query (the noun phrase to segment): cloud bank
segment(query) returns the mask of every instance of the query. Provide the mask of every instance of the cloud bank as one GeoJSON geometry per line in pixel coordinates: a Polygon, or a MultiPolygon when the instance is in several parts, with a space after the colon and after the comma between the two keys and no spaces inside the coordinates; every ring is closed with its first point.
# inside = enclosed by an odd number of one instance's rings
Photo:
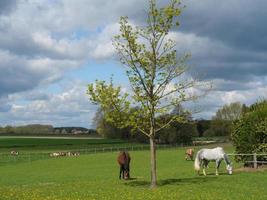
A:
{"type": "MultiPolygon", "coordinates": [[[[0,6],[0,127],[8,124],[49,123],[56,125],[73,125],[90,126],[96,107],[90,104],[86,95],[86,84],[94,80],[89,75],[98,70],[98,64],[104,62],[115,62],[116,58],[111,39],[118,31],[119,27],[118,22],[120,16],[127,15],[136,24],[144,24],[146,15],[147,3],[142,0],[92,0],[88,1],[80,0],[51,0],[30,1],[2,0],[0,6]],[[87,81],[81,80],[85,73],[89,73],[87,81]]],[[[267,97],[267,31],[265,20],[267,16],[267,2],[263,0],[252,1],[248,0],[201,0],[185,0],[181,2],[186,5],[180,18],[181,26],[171,32],[171,37],[177,41],[177,53],[189,52],[193,55],[188,64],[207,81],[213,81],[214,88],[212,92],[198,103],[204,110],[195,117],[210,118],[218,108],[224,104],[239,101],[243,103],[250,104],[263,97],[267,97]]],[[[160,5],[166,4],[169,0],[158,0],[160,5]]]]}

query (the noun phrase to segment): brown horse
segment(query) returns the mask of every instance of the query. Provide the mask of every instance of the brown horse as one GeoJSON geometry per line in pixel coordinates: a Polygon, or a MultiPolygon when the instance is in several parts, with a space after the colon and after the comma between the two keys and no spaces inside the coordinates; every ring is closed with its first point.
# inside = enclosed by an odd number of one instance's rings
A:
{"type": "Polygon", "coordinates": [[[128,152],[126,151],[123,151],[119,152],[119,154],[117,158],[117,161],[120,166],[119,179],[121,179],[121,174],[123,179],[127,179],[130,178],[130,162],[131,158],[128,152]]]}
{"type": "Polygon", "coordinates": [[[185,159],[188,160],[192,160],[193,161],[194,154],[194,150],[190,148],[191,149],[187,149],[185,155],[186,153],[185,159]]]}

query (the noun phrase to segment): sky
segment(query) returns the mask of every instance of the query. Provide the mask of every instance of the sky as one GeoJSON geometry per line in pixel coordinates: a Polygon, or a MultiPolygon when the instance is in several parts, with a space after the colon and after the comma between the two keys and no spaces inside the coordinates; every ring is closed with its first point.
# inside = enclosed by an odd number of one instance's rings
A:
{"type": "MultiPolygon", "coordinates": [[[[129,89],[123,66],[119,63],[111,40],[119,31],[118,23],[120,16],[128,16],[133,24],[141,25],[145,22],[148,4],[147,0],[4,0],[0,0],[0,126],[34,124],[50,124],[54,126],[74,126],[93,127],[92,120],[98,107],[92,104],[86,94],[87,84],[99,80],[108,80],[113,73],[115,84],[129,89]]],[[[202,110],[193,117],[208,119],[212,117],[218,109],[224,105],[237,101],[249,105],[260,99],[267,97],[267,28],[266,24],[267,14],[267,0],[183,0],[182,4],[186,6],[179,18],[180,26],[172,31],[172,36],[175,40],[178,53],[190,53],[191,57],[188,63],[197,73],[202,74],[202,80],[212,82],[214,87],[211,92],[196,103],[202,110]]],[[[166,5],[169,0],[158,0],[158,5],[166,5]]]]}

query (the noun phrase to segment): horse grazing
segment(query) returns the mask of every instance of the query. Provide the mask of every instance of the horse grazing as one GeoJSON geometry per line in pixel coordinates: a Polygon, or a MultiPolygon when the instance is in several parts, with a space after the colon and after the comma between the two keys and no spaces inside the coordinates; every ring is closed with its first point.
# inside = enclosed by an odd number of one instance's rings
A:
{"type": "Polygon", "coordinates": [[[190,160],[193,161],[194,154],[194,150],[191,148],[189,149],[187,149],[185,154],[186,154],[185,158],[186,160],[190,160]]]}
{"type": "Polygon", "coordinates": [[[128,152],[126,151],[123,151],[119,152],[119,154],[117,158],[117,161],[120,166],[119,179],[121,179],[121,174],[123,179],[127,179],[130,178],[130,162],[131,158],[128,152]]]}
{"type": "Polygon", "coordinates": [[[19,154],[19,152],[14,150],[13,150],[9,153],[13,156],[18,156],[19,154]]]}
{"type": "Polygon", "coordinates": [[[227,155],[221,147],[215,147],[217,148],[209,149],[202,149],[197,152],[194,164],[195,169],[199,174],[199,171],[202,164],[203,169],[203,173],[206,177],[206,173],[205,169],[207,168],[209,162],[212,161],[216,161],[216,175],[220,175],[218,174],[218,170],[222,160],[224,160],[227,166],[226,168],[228,172],[228,174],[232,174],[232,165],[227,155]]]}
{"type": "Polygon", "coordinates": [[[59,157],[60,155],[60,153],[58,152],[52,152],[54,153],[50,153],[49,156],[52,157],[59,157]]]}

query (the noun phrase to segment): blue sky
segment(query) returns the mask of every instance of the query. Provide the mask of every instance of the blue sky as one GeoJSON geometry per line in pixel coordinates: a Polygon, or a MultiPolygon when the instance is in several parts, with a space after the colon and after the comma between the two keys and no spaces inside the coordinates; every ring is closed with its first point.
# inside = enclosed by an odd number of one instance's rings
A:
{"type": "MultiPolygon", "coordinates": [[[[110,39],[118,33],[118,21],[120,16],[127,15],[134,24],[142,25],[145,20],[145,10],[148,4],[146,0],[52,0],[0,0],[0,126],[29,124],[33,123],[48,124],[55,126],[79,126],[90,127],[97,107],[90,103],[86,94],[86,85],[97,79],[108,80],[113,73],[115,83],[127,89],[128,85],[124,71],[117,58],[110,39]]],[[[265,98],[267,94],[267,28],[265,21],[267,17],[267,2],[263,0],[186,0],[182,1],[186,6],[180,18],[180,27],[172,31],[172,38],[176,41],[178,52],[188,52],[193,55],[188,64],[194,67],[197,73],[203,74],[203,80],[213,82],[213,91],[195,105],[201,107],[201,112],[193,116],[197,118],[209,118],[213,116],[217,109],[228,103],[239,101],[246,104],[250,104],[261,98],[265,98]]],[[[169,0],[157,0],[160,5],[166,4],[169,0]]]]}

